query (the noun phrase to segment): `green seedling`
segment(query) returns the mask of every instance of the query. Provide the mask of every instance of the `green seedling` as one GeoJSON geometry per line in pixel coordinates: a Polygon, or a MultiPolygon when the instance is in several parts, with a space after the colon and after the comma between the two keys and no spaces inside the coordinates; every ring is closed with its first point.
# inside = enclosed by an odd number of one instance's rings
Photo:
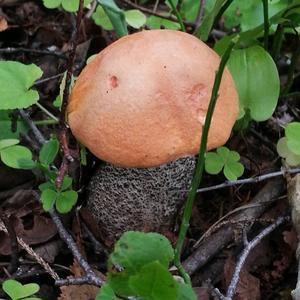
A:
{"type": "Polygon", "coordinates": [[[191,300],[195,300],[196,297],[191,287],[183,283],[176,281],[168,270],[169,265],[174,257],[174,251],[169,242],[164,236],[156,233],[148,233],[129,231],[124,233],[116,244],[113,253],[109,256],[108,267],[109,270],[107,283],[101,289],[99,294],[96,299],[98,300],[111,299],[118,299],[126,297],[133,297],[138,299],[159,300],[167,299],[172,300],[182,299],[191,300]]]}
{"type": "Polygon", "coordinates": [[[12,168],[21,169],[31,169],[35,167],[35,163],[32,159],[32,154],[30,150],[26,147],[19,145],[19,140],[17,139],[3,139],[1,140],[0,141],[0,157],[2,162],[6,165],[12,168]]]}
{"type": "MultiPolygon", "coordinates": [[[[79,0],[43,0],[43,2],[44,6],[50,9],[59,8],[61,5],[63,9],[69,12],[76,12],[79,8],[79,0]]],[[[90,5],[91,0],[84,0],[84,4],[86,7],[89,3],[90,5]]]]}
{"type": "Polygon", "coordinates": [[[38,102],[39,97],[38,92],[30,88],[36,80],[42,76],[42,70],[34,64],[26,65],[19,62],[13,61],[0,61],[0,110],[15,109],[19,109],[26,108],[38,102]]]}
{"type": "Polygon", "coordinates": [[[298,122],[293,122],[289,124],[288,124],[286,128],[285,129],[285,137],[284,137],[280,139],[279,140],[277,144],[277,151],[280,156],[285,159],[286,163],[290,166],[296,166],[300,165],[300,123],[298,122]]]}
{"type": "Polygon", "coordinates": [[[205,171],[210,174],[213,175],[219,174],[223,170],[224,175],[228,180],[233,181],[242,175],[244,171],[244,167],[239,161],[241,156],[235,151],[231,151],[225,147],[220,147],[214,152],[207,152],[205,159],[205,171]]]}
{"type": "MultiPolygon", "coordinates": [[[[35,297],[34,294],[38,292],[40,288],[38,284],[34,283],[24,284],[24,285],[17,281],[13,279],[9,279],[5,281],[4,281],[2,285],[2,288],[5,293],[9,296],[11,300],[41,300],[41,298],[35,297]]],[[[4,300],[5,299],[0,299],[0,300],[4,300]]]]}

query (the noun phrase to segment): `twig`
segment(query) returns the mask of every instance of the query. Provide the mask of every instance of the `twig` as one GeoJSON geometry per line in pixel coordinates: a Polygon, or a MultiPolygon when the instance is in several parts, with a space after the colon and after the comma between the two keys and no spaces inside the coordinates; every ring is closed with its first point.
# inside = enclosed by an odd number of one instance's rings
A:
{"type": "Polygon", "coordinates": [[[37,141],[40,145],[43,145],[46,141],[45,137],[44,137],[40,131],[34,123],[27,112],[25,110],[21,109],[20,108],[19,113],[24,120],[30,128],[32,131],[37,141]]]}
{"type": "MultiPolygon", "coordinates": [[[[124,2],[130,6],[148,14],[151,15],[159,17],[165,19],[175,22],[179,21],[177,19],[177,18],[171,15],[168,16],[160,13],[155,12],[154,10],[148,9],[142,6],[136,4],[128,0],[123,0],[123,2],[124,2]]],[[[195,25],[194,23],[186,21],[183,21],[183,23],[187,26],[189,26],[194,27],[195,25]]]]}
{"type": "Polygon", "coordinates": [[[199,7],[196,18],[195,22],[195,26],[194,31],[195,31],[200,27],[203,17],[204,13],[205,3],[207,1],[203,0],[200,0],[199,7]]]}
{"type": "Polygon", "coordinates": [[[8,47],[6,48],[0,48],[0,53],[10,54],[22,52],[25,53],[38,54],[55,56],[59,58],[66,59],[66,57],[65,53],[54,51],[46,50],[42,50],[26,48],[20,48],[8,47]]]}
{"type": "Polygon", "coordinates": [[[59,120],[59,127],[60,131],[59,136],[61,151],[62,149],[64,160],[63,158],[63,163],[59,171],[59,175],[56,181],[56,187],[60,189],[62,181],[60,177],[64,177],[64,173],[66,172],[67,168],[65,168],[65,163],[67,164],[73,161],[73,158],[70,152],[68,143],[69,137],[69,130],[65,122],[66,113],[69,95],[69,93],[72,77],[73,72],[73,68],[75,61],[76,50],[79,39],[79,35],[80,27],[82,20],[83,16],[84,0],[79,0],[79,8],[77,14],[76,20],[76,24],[74,29],[69,43],[70,45],[70,49],[69,58],[67,64],[67,69],[65,81],[65,85],[64,89],[60,115],[59,120]]]}
{"type": "Polygon", "coordinates": [[[225,299],[231,300],[233,297],[235,293],[236,288],[240,278],[239,277],[241,271],[244,264],[252,249],[260,243],[262,239],[268,235],[278,227],[287,221],[287,217],[286,217],[280,216],[282,217],[278,217],[276,221],[272,224],[267,227],[258,234],[253,240],[249,242],[245,240],[246,244],[244,249],[241,254],[236,265],[232,278],[227,291],[225,299]]]}
{"type": "Polygon", "coordinates": [[[47,115],[55,121],[57,122],[60,120],[55,116],[43,106],[38,102],[35,104],[47,115]]]}
{"type": "MultiPolygon", "coordinates": [[[[202,267],[224,247],[233,239],[235,233],[236,227],[231,224],[228,224],[215,232],[210,236],[205,239],[199,246],[183,263],[185,270],[191,275],[197,270],[202,267]]],[[[244,209],[238,212],[233,216],[232,215],[231,220],[235,221],[249,219],[256,219],[273,203],[271,200],[278,198],[284,190],[284,185],[282,180],[273,180],[266,184],[251,201],[248,209],[244,209]]],[[[251,226],[247,229],[250,230],[251,226]]]]}
{"type": "Polygon", "coordinates": [[[207,141],[209,128],[211,123],[212,117],[217,100],[218,96],[218,92],[222,77],[225,66],[229,58],[231,51],[235,44],[235,41],[231,41],[224,54],[221,59],[219,67],[216,73],[215,79],[205,121],[203,128],[200,144],[200,148],[198,157],[198,161],[196,165],[191,185],[191,188],[188,194],[187,200],[185,204],[184,209],[181,226],[180,227],[178,238],[175,249],[174,263],[183,277],[186,283],[190,283],[189,277],[182,266],[180,260],[181,253],[189,225],[190,220],[195,197],[197,193],[197,189],[201,181],[204,168],[204,158],[206,150],[207,141]]]}
{"type": "Polygon", "coordinates": [[[289,169],[283,169],[280,171],[278,171],[250,178],[242,179],[234,181],[225,181],[224,183],[208,187],[201,188],[197,190],[197,193],[201,193],[214,190],[220,189],[237,185],[245,184],[249,184],[261,182],[271,178],[282,176],[283,176],[287,173],[289,174],[293,174],[300,173],[300,168],[293,168],[289,169]]]}
{"type": "Polygon", "coordinates": [[[33,86],[36,86],[52,80],[62,77],[64,74],[65,73],[60,73],[49,77],[38,80],[34,82],[33,86]]]}
{"type": "MultiPolygon", "coordinates": [[[[44,269],[54,280],[58,280],[59,278],[58,274],[55,272],[45,260],[34,252],[34,251],[29,245],[24,242],[22,238],[17,237],[17,241],[20,246],[31,256],[37,261],[37,263],[41,265],[44,269]]],[[[8,233],[7,229],[4,224],[0,221],[0,230],[6,232],[4,233],[8,233]]]]}
{"type": "MultiPolygon", "coordinates": [[[[98,277],[81,254],[79,250],[78,249],[76,244],[71,236],[64,227],[59,217],[53,208],[48,212],[56,226],[59,234],[61,238],[66,244],[72,253],[74,257],[85,272],[87,274],[83,277],[91,284],[94,284],[98,286],[100,286],[105,282],[100,278],[98,277]]],[[[35,192],[34,193],[34,197],[39,201],[40,201],[39,193],[35,192]]],[[[60,285],[62,281],[57,279],[56,283],[60,285]]]]}

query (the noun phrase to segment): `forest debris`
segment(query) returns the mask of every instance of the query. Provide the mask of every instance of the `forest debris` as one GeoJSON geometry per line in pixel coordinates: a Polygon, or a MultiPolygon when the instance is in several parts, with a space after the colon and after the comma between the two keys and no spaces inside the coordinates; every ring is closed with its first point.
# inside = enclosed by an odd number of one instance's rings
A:
{"type": "MultiPolygon", "coordinates": [[[[239,281],[237,286],[236,293],[234,299],[237,300],[257,300],[261,299],[260,290],[260,280],[252,275],[246,270],[242,270],[239,277],[239,281]]],[[[232,257],[229,257],[226,262],[224,266],[224,276],[226,287],[230,284],[232,276],[233,273],[235,268],[235,264],[232,257]]]]}
{"type": "MultiPolygon", "coordinates": [[[[299,240],[300,232],[300,174],[296,174],[293,178],[287,177],[288,198],[291,208],[292,221],[298,236],[298,240],[299,240]]],[[[300,244],[298,241],[298,244],[296,252],[296,256],[298,263],[298,277],[296,287],[291,293],[292,296],[294,300],[299,300],[300,298],[300,244]]]]}
{"type": "Polygon", "coordinates": [[[5,31],[8,27],[8,24],[6,19],[2,16],[0,16],[0,32],[1,32],[5,31]]]}
{"type": "MultiPolygon", "coordinates": [[[[235,225],[228,224],[204,240],[191,256],[186,259],[183,263],[184,268],[190,275],[194,273],[197,269],[203,266],[211,259],[224,247],[234,238],[235,225]]],[[[252,200],[249,204],[254,204],[250,208],[238,210],[235,215],[231,217],[231,220],[236,221],[256,219],[265,211],[272,202],[269,200],[273,200],[279,196],[283,192],[284,187],[282,179],[277,179],[271,181],[264,186],[252,200]]],[[[245,228],[246,233],[250,228],[245,228]]]]}

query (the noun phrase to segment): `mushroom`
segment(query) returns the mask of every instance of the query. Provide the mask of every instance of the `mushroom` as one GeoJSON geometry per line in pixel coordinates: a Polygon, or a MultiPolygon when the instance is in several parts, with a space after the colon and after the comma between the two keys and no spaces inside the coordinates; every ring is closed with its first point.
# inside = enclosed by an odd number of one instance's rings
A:
{"type": "MultiPolygon", "coordinates": [[[[104,167],[100,167],[92,178],[88,188],[89,192],[87,206],[97,221],[105,239],[113,241],[125,230],[166,231],[174,224],[175,218],[185,198],[192,177],[199,145],[216,71],[219,65],[220,59],[214,51],[195,37],[186,33],[170,30],[150,30],[140,32],[123,37],[110,45],[98,54],[83,70],[79,76],[71,93],[68,108],[68,121],[73,134],[83,144],[96,156],[107,163],[104,167]]],[[[237,91],[229,71],[225,69],[219,91],[219,95],[208,136],[207,150],[223,145],[229,137],[239,110],[237,91]]]]}

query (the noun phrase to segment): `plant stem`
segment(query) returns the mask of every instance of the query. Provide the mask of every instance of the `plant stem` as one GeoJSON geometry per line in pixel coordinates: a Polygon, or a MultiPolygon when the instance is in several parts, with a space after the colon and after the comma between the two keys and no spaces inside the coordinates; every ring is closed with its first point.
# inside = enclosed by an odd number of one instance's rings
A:
{"type": "Polygon", "coordinates": [[[231,4],[234,1],[232,0],[228,0],[221,8],[217,15],[216,16],[214,22],[214,26],[212,27],[216,27],[215,26],[218,22],[224,13],[231,4]]]}
{"type": "Polygon", "coordinates": [[[173,0],[167,0],[167,1],[170,5],[172,8],[172,9],[176,16],[178,21],[180,24],[181,30],[184,32],[186,32],[185,26],[183,22],[182,18],[179,11],[177,9],[173,2],[173,0]]]}
{"type": "Polygon", "coordinates": [[[57,122],[60,120],[56,117],[49,111],[43,106],[38,102],[35,104],[46,114],[52,119],[56,121],[57,122]]]}
{"type": "Polygon", "coordinates": [[[197,189],[201,181],[204,167],[204,160],[206,149],[209,128],[211,123],[213,113],[216,103],[218,96],[218,92],[221,82],[223,71],[224,73],[225,66],[229,58],[231,51],[235,44],[237,40],[236,39],[231,41],[224,54],[220,62],[219,68],[216,74],[211,96],[203,129],[198,157],[198,161],[195,168],[194,174],[191,185],[185,205],[183,215],[182,222],[180,228],[175,250],[174,264],[175,264],[183,278],[186,283],[190,284],[190,280],[189,276],[185,271],[181,264],[180,260],[180,256],[182,251],[183,245],[188,229],[195,197],[197,193],[197,189]]]}
{"type": "Polygon", "coordinates": [[[58,124],[58,119],[57,121],[52,119],[48,119],[44,120],[40,120],[34,121],[34,124],[39,125],[54,125],[58,124]]]}
{"type": "Polygon", "coordinates": [[[279,55],[282,44],[283,39],[284,35],[284,26],[281,24],[280,23],[277,27],[277,29],[274,35],[274,37],[271,54],[275,63],[277,62],[279,55]]]}
{"type": "Polygon", "coordinates": [[[269,19],[268,4],[268,0],[262,0],[263,4],[264,22],[264,47],[266,51],[268,50],[268,46],[269,30],[269,19]]]}

